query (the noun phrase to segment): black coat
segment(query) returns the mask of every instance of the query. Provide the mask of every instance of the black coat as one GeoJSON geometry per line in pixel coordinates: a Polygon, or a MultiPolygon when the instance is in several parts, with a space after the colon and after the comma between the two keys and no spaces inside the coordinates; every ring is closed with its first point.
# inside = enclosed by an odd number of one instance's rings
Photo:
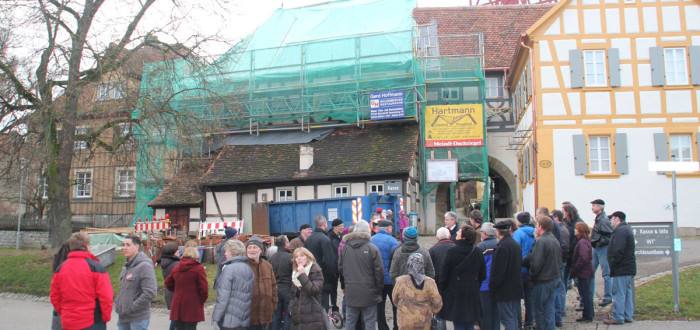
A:
{"type": "Polygon", "coordinates": [[[632,276],[636,275],[635,245],[633,233],[626,222],[622,222],[614,230],[611,237],[607,253],[607,257],[610,269],[610,276],[632,276]]]}
{"type": "Polygon", "coordinates": [[[317,264],[313,264],[308,275],[304,274],[299,275],[298,279],[302,286],[301,289],[292,284],[292,292],[289,304],[289,312],[292,322],[292,329],[325,329],[325,314],[320,304],[321,298],[321,293],[324,280],[320,268],[317,264]]]}
{"type": "Polygon", "coordinates": [[[282,247],[278,247],[277,252],[267,261],[272,265],[276,280],[277,286],[278,291],[282,290],[289,291],[292,285],[292,281],[291,279],[293,270],[292,261],[293,256],[291,252],[286,248],[282,247]]]}
{"type": "Polygon", "coordinates": [[[441,269],[445,259],[447,255],[447,251],[455,246],[454,242],[449,239],[444,239],[438,241],[434,246],[429,249],[429,253],[435,270],[435,279],[439,279],[441,269]]]}
{"type": "Polygon", "coordinates": [[[374,245],[370,243],[370,233],[358,232],[353,232],[343,237],[344,245],[341,251],[338,264],[341,286],[345,291],[345,297],[346,305],[359,308],[377,305],[382,300],[381,295],[384,285],[384,266],[379,249],[374,245]]]}
{"type": "Polygon", "coordinates": [[[317,227],[312,234],[307,239],[304,246],[307,249],[313,254],[317,264],[321,267],[324,279],[323,291],[332,291],[334,288],[337,275],[337,256],[332,247],[330,239],[325,231],[317,227]]]}
{"type": "Polygon", "coordinates": [[[443,307],[439,314],[441,318],[458,323],[475,322],[480,320],[482,312],[479,294],[481,283],[486,277],[486,267],[483,255],[483,251],[477,247],[465,244],[463,240],[458,240],[455,247],[451,248],[448,252],[441,270],[438,282],[438,288],[441,294],[443,301],[443,307]]]}
{"type": "Polygon", "coordinates": [[[520,245],[510,235],[500,240],[494,252],[491,268],[489,286],[494,301],[506,301],[519,300],[523,298],[523,290],[521,276],[521,271],[522,251],[520,245]]]}
{"type": "MultiPolygon", "coordinates": [[[[166,279],[170,274],[173,269],[180,261],[179,257],[172,255],[162,255],[160,264],[162,271],[163,279],[166,279]]],[[[170,309],[173,296],[173,291],[165,288],[165,295],[166,305],[169,311],[170,309]]]]}

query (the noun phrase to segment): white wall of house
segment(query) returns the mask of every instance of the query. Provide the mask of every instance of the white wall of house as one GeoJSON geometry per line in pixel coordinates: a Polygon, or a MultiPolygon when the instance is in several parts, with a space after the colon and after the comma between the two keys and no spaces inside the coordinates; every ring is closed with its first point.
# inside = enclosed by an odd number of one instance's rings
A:
{"type": "MultiPolygon", "coordinates": [[[[238,202],[237,200],[238,196],[237,192],[233,191],[227,192],[216,192],[217,201],[221,210],[221,214],[225,216],[237,214],[238,210],[238,202]]],[[[218,217],[219,212],[216,205],[212,192],[206,192],[206,212],[208,220],[212,216],[218,217]]]]}
{"type": "Polygon", "coordinates": [[[330,185],[318,185],[317,188],[317,198],[319,199],[332,198],[332,186],[330,185]]]}

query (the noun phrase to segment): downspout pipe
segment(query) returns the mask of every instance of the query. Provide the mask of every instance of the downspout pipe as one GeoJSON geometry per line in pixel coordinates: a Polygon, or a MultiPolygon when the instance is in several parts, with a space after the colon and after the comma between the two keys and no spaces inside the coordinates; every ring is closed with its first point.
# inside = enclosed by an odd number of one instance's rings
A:
{"type": "Polygon", "coordinates": [[[529,59],[531,74],[530,74],[532,97],[532,133],[532,145],[534,150],[533,157],[534,197],[535,210],[539,207],[538,202],[538,163],[537,132],[537,101],[535,89],[534,66],[534,53],[532,48],[525,44],[524,40],[528,37],[524,33],[521,38],[520,45],[528,49],[529,53],[529,59]]]}

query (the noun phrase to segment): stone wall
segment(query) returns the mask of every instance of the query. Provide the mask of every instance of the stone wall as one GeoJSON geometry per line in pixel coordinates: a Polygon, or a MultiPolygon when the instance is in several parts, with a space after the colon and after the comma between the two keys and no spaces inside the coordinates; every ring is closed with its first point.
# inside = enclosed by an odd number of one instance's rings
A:
{"type": "MultiPolygon", "coordinates": [[[[50,247],[49,236],[49,231],[22,231],[20,237],[20,248],[46,248],[50,247]]],[[[0,230],[0,248],[15,248],[17,240],[17,231],[0,230]]]]}

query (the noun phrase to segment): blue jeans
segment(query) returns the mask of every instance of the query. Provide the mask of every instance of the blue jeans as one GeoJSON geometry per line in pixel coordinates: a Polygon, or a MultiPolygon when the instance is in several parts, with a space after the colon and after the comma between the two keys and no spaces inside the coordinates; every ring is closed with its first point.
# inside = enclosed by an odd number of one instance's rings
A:
{"type": "Polygon", "coordinates": [[[496,303],[492,298],[490,291],[480,291],[480,299],[482,310],[482,317],[479,323],[480,329],[485,330],[498,330],[500,329],[498,317],[498,311],[496,303]]]}
{"type": "Polygon", "coordinates": [[[277,308],[274,313],[272,322],[271,327],[272,330],[277,330],[282,329],[286,330],[290,329],[291,325],[291,319],[288,313],[289,307],[290,295],[290,291],[286,290],[278,290],[277,294],[278,296],[278,304],[277,308]]]}
{"type": "Polygon", "coordinates": [[[612,317],[623,324],[626,320],[633,320],[634,308],[634,299],[632,291],[632,287],[634,284],[634,276],[629,275],[627,276],[618,276],[612,277],[613,286],[612,291],[612,297],[614,304],[612,311],[612,317]]]}
{"type": "Polygon", "coordinates": [[[474,330],[474,322],[458,323],[454,322],[456,323],[453,323],[454,327],[455,330],[474,330]]]}
{"type": "Polygon", "coordinates": [[[505,330],[519,330],[519,325],[518,314],[521,309],[520,300],[513,300],[509,301],[500,301],[496,302],[497,309],[499,322],[502,324],[505,330]]]}
{"type": "Polygon", "coordinates": [[[151,318],[143,320],[130,322],[121,323],[123,322],[118,322],[117,325],[119,330],[147,330],[149,325],[150,319],[151,318]]]}
{"type": "MultiPolygon", "coordinates": [[[[592,261],[593,265],[594,275],[597,270],[599,265],[601,266],[604,283],[604,300],[612,300],[612,285],[610,277],[610,269],[608,263],[607,256],[608,246],[607,246],[594,248],[593,251],[592,261]]],[[[592,298],[594,301],[595,295],[595,284],[596,280],[595,275],[592,281],[591,290],[592,298]]]]}
{"type": "Polygon", "coordinates": [[[358,318],[361,312],[364,321],[366,330],[377,330],[376,324],[377,310],[377,305],[372,305],[365,307],[357,307],[347,306],[347,311],[346,313],[347,317],[345,327],[347,329],[355,329],[358,318]]]}
{"type": "Polygon", "coordinates": [[[533,299],[532,294],[533,288],[531,280],[530,282],[529,274],[525,273],[521,273],[521,278],[523,286],[523,290],[525,306],[525,320],[524,324],[520,324],[522,321],[522,312],[519,307],[517,311],[517,316],[518,322],[519,327],[533,327],[534,316],[533,299]]]}
{"type": "Polygon", "coordinates": [[[594,309],[592,297],[590,294],[591,287],[591,283],[592,279],[588,278],[578,278],[577,283],[579,294],[581,298],[581,303],[584,309],[583,312],[582,317],[586,319],[594,319],[594,309]]]}
{"type": "Polygon", "coordinates": [[[553,330],[556,328],[554,314],[555,301],[558,297],[557,294],[557,287],[561,285],[561,281],[558,277],[557,279],[547,282],[533,285],[533,290],[535,314],[538,330],[553,330]]]}

